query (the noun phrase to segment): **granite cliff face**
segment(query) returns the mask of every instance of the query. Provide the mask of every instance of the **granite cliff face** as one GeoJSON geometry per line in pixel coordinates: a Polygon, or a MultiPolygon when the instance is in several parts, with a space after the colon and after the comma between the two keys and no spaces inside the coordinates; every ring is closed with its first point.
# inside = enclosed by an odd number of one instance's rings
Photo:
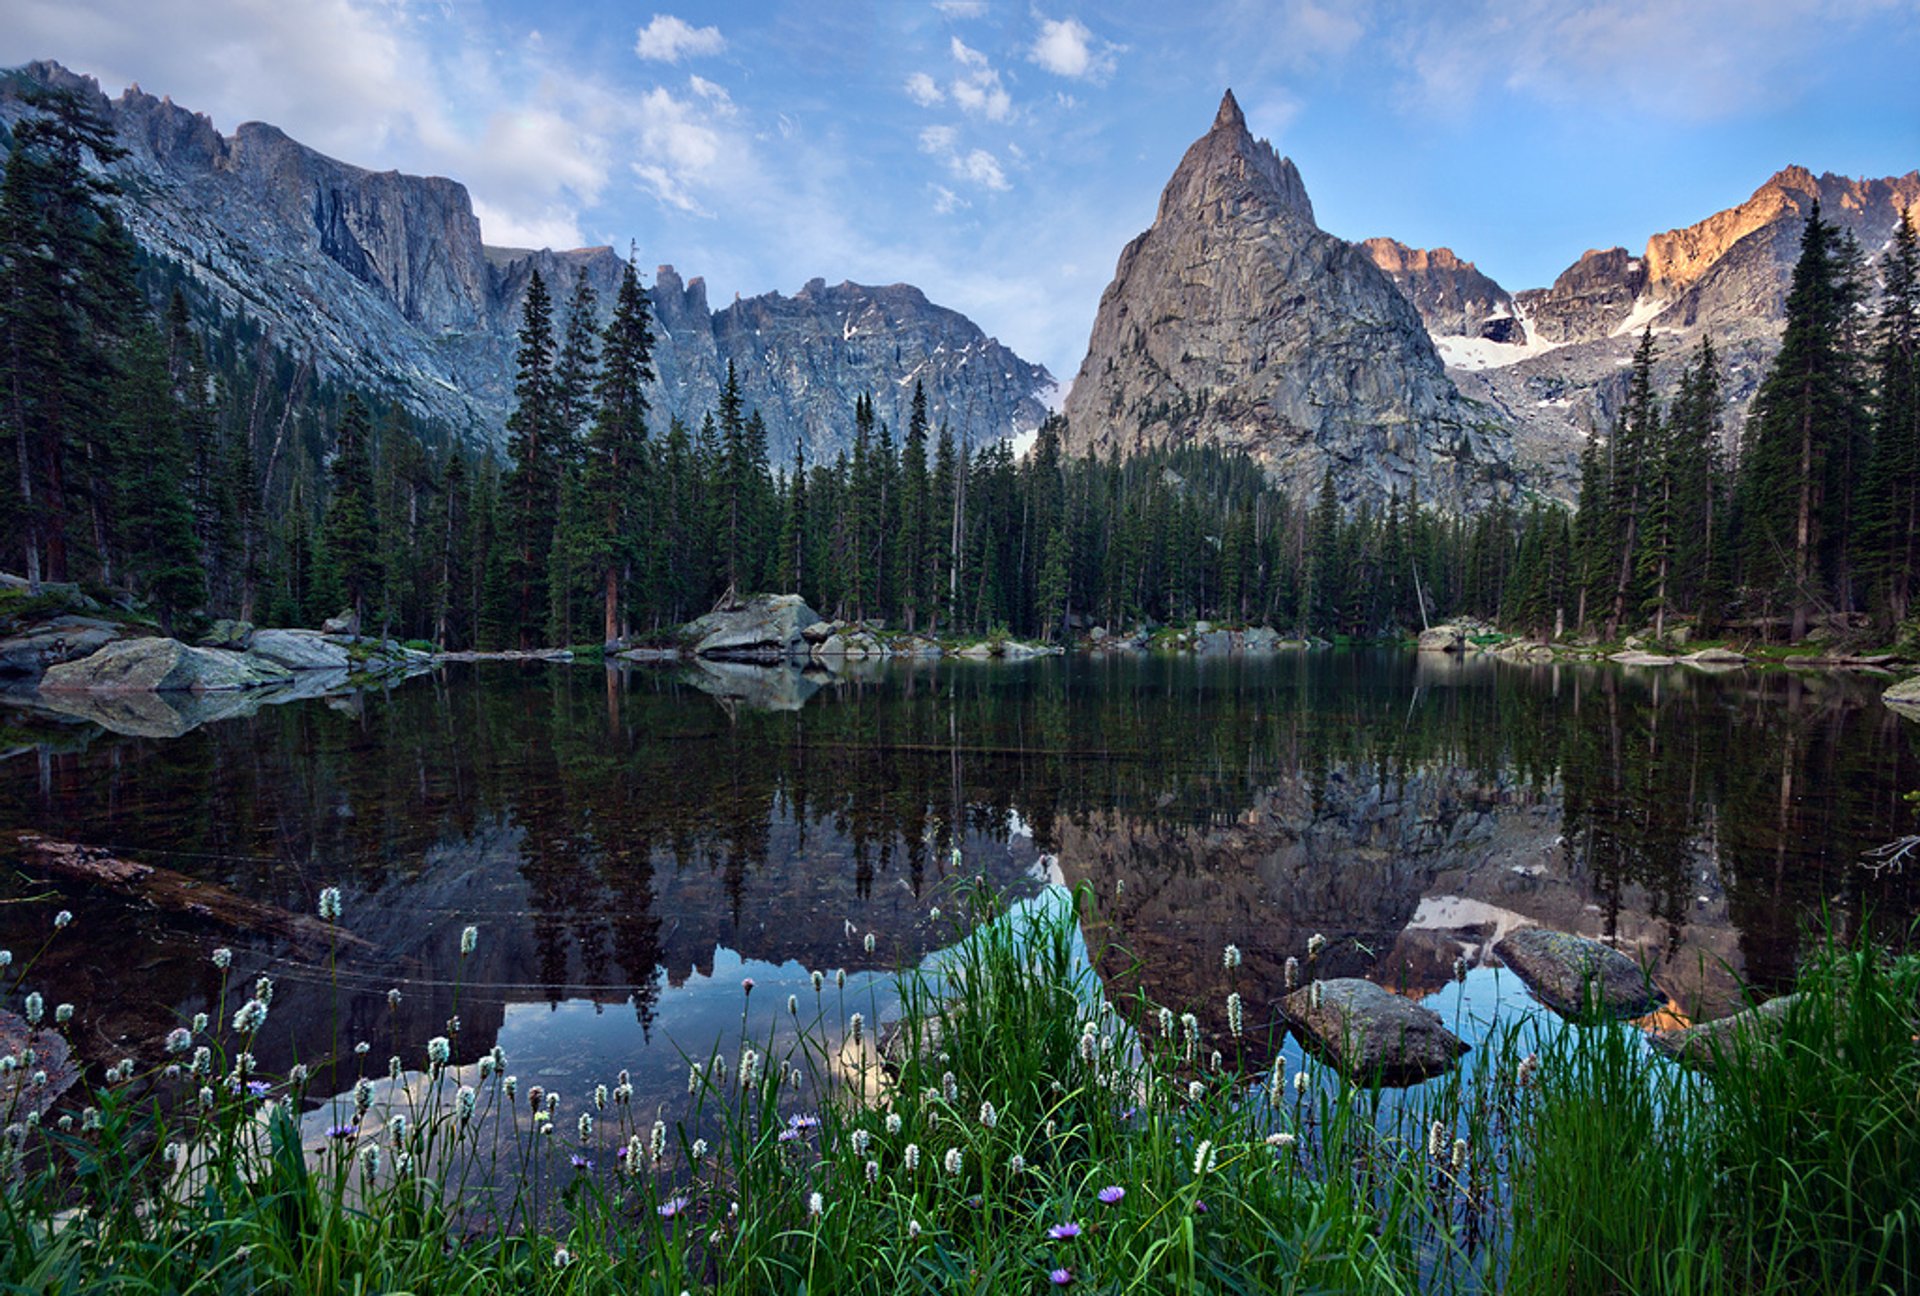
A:
{"type": "Polygon", "coordinates": [[[1344,504],[1381,503],[1394,488],[1453,511],[1469,510],[1514,491],[1518,473],[1505,425],[1459,397],[1414,308],[1366,252],[1320,230],[1294,164],[1251,135],[1230,91],[1210,131],[1189,148],[1163,193],[1154,225],[1122,251],[1114,279],[1102,297],[1086,356],[1066,402],[1071,450],[1104,452],[1201,442],[1247,451],[1301,496],[1315,491],[1329,468],[1344,504]]]}
{"type": "Polygon", "coordinates": [[[1450,248],[1416,249],[1389,238],[1368,238],[1358,245],[1391,279],[1419,313],[1430,334],[1478,337],[1501,343],[1525,341],[1525,331],[1516,318],[1513,299],[1499,284],[1479,271],[1472,262],[1459,259],[1450,248]]]}
{"type": "Polygon", "coordinates": [[[1495,407],[1513,427],[1516,440],[1569,463],[1591,428],[1605,433],[1625,397],[1625,362],[1642,330],[1651,325],[1661,348],[1655,383],[1669,391],[1702,335],[1711,334],[1725,369],[1725,426],[1732,439],[1778,346],[1785,300],[1807,214],[1817,200],[1824,218],[1852,234],[1870,259],[1878,258],[1907,206],[1920,200],[1920,171],[1883,179],[1851,179],[1793,166],[1774,174],[1744,202],[1691,225],[1651,236],[1640,256],[1623,247],[1587,251],[1548,287],[1512,293],[1515,336],[1497,338],[1477,329],[1413,279],[1396,272],[1462,391],[1495,407]]]}
{"type": "MultiPolygon", "coordinates": [[[[498,445],[511,399],[515,334],[526,287],[537,269],[563,314],[576,275],[585,274],[609,313],[624,262],[610,247],[551,252],[486,246],[465,187],[454,180],[370,171],[323,156],[269,125],[248,122],[224,137],[208,119],[134,87],[110,101],[95,82],[52,63],[35,63],[0,83],[0,127],[22,116],[21,83],[64,87],[85,96],[113,123],[128,155],[112,169],[124,192],[116,202],[132,235],[149,253],[177,262],[221,307],[259,320],[288,353],[311,357],[319,374],[394,395],[417,416],[442,423],[475,444],[498,445]]],[[[932,417],[979,442],[1036,427],[1048,412],[1040,397],[1054,385],[1044,368],[1022,360],[958,313],[931,304],[916,288],[810,283],[791,299],[774,292],[710,311],[703,284],[662,265],[650,292],[657,318],[655,423],[675,414],[695,425],[714,403],[729,359],[737,365],[746,399],[768,420],[772,457],[782,463],[802,438],[816,459],[850,444],[854,398],[871,390],[881,417],[903,427],[916,377],[925,383],[932,417]]]]}

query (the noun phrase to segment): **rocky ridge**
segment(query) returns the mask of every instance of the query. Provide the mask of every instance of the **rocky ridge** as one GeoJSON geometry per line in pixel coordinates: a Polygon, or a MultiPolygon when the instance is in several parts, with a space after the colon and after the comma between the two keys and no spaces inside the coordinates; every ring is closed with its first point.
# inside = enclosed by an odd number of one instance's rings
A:
{"type": "Polygon", "coordinates": [[[1871,259],[1887,244],[1904,208],[1920,200],[1920,171],[1881,179],[1856,179],[1789,166],[1768,179],[1746,201],[1690,225],[1651,236],[1638,256],[1624,247],[1588,250],[1548,286],[1509,293],[1490,280],[1497,297],[1461,278],[1447,249],[1426,253],[1381,238],[1361,244],[1409,295],[1461,392],[1495,407],[1538,461],[1552,463],[1561,496],[1569,498],[1578,450],[1591,428],[1605,432],[1625,398],[1627,360],[1643,328],[1652,327],[1661,347],[1655,383],[1669,391],[1702,335],[1711,335],[1723,363],[1726,433],[1733,439],[1778,345],[1785,299],[1807,214],[1817,200],[1824,218],[1852,234],[1871,259]],[[1513,325],[1501,337],[1471,317],[1482,300],[1511,302],[1513,325]]]}
{"type": "Polygon", "coordinates": [[[1513,444],[1502,421],[1460,397],[1413,306],[1367,253],[1319,229],[1298,170],[1264,141],[1255,141],[1230,90],[1210,130],[1189,148],[1163,192],[1153,226],[1123,249],[1113,281],[1103,294],[1086,355],[1066,401],[1070,450],[1108,452],[1199,441],[1250,453],[1300,496],[1317,490],[1323,473],[1331,469],[1343,504],[1382,503],[1394,489],[1457,512],[1512,494],[1518,484],[1513,444]]]}
{"type": "MultiPolygon", "coordinates": [[[[252,317],[291,355],[311,358],[319,375],[395,395],[414,415],[443,424],[472,443],[499,446],[511,398],[515,334],[527,284],[540,271],[562,315],[576,274],[585,274],[608,314],[624,262],[612,249],[530,250],[487,246],[464,185],[450,179],[371,171],[323,156],[270,125],[250,121],[223,136],[208,118],[133,87],[111,100],[94,80],[41,61],[0,80],[0,128],[23,116],[21,84],[44,84],[82,94],[112,122],[128,155],[110,169],[125,191],[116,204],[132,235],[148,252],[178,264],[224,310],[252,317]]],[[[809,283],[791,298],[772,292],[711,311],[703,283],[662,265],[651,291],[657,318],[655,421],[678,415],[694,425],[712,407],[730,360],[737,366],[745,400],[766,417],[775,462],[790,458],[797,440],[817,459],[837,451],[850,436],[855,396],[872,392],[879,415],[898,429],[906,423],[915,378],[924,381],[932,417],[978,443],[1038,426],[1054,381],[1044,368],[1021,359],[959,313],[934,305],[912,286],[809,283]]]]}

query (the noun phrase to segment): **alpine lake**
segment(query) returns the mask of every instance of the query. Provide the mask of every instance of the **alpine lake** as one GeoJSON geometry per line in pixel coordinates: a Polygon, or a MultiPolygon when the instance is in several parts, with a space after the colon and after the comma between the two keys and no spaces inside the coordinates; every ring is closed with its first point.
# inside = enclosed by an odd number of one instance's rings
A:
{"type": "Polygon", "coordinates": [[[1108,995],[1124,1008],[1140,995],[1198,1016],[1209,1047],[1230,1047],[1222,950],[1237,945],[1248,1052],[1274,1049],[1285,961],[1323,934],[1319,976],[1362,976],[1429,1005],[1471,1042],[1498,1020],[1544,1011],[1489,950],[1507,932],[1532,924],[1609,940],[1647,967],[1668,1001],[1652,1026],[1718,1018],[1791,982],[1799,953],[1830,930],[1910,942],[1920,904],[1920,865],[1876,869],[1864,852],[1915,831],[1920,729],[1879,703],[1883,679],[1839,673],[1512,663],[1377,648],[1224,657],[1125,656],[850,663],[843,673],[731,665],[448,664],[404,681],[254,708],[163,738],[167,726],[9,708],[0,779],[0,829],[93,847],[287,922],[259,924],[8,867],[0,881],[0,947],[40,955],[34,984],[81,1007],[73,1037],[86,1063],[159,1056],[166,1032],[204,1011],[230,1011],[259,973],[274,977],[273,1022],[256,1047],[264,1072],[313,1066],[313,1093],[337,1093],[401,1055],[410,1069],[457,1015],[456,1062],[500,1046],[521,1083],[560,1093],[569,1114],[624,1068],[647,1119],[685,1094],[689,1064],[738,1039],[887,1014],[891,976],[955,941],[956,887],[979,880],[1015,901],[1060,884],[1086,888],[1082,933],[1108,995]],[[306,925],[325,886],[342,891],[343,919],[325,938],[306,925]],[[225,979],[210,952],[234,950],[225,979]]]}

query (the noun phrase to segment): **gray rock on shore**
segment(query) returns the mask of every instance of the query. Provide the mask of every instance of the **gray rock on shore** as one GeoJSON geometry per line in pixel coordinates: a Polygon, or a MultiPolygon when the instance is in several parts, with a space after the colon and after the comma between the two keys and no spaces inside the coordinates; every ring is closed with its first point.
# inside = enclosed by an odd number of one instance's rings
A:
{"type": "Polygon", "coordinates": [[[345,669],[350,666],[350,658],[345,648],[322,634],[311,631],[281,629],[253,631],[247,651],[251,656],[293,671],[345,669]]]}
{"type": "Polygon", "coordinates": [[[1767,1001],[1755,1007],[1722,1019],[1676,1030],[1649,1032],[1649,1042],[1656,1051],[1680,1061],[1710,1067],[1717,1059],[1736,1060],[1741,1049],[1766,1040],[1777,1034],[1798,999],[1798,995],[1788,994],[1767,1001]]]}
{"type": "Polygon", "coordinates": [[[126,633],[116,622],[80,614],[62,614],[35,626],[24,634],[0,641],[0,676],[28,679],[38,678],[50,667],[88,657],[126,633]]]}
{"type": "Polygon", "coordinates": [[[1285,997],[1279,1005],[1291,1029],[1307,1047],[1327,1058],[1350,1078],[1363,1082],[1375,1078],[1386,1084],[1412,1083],[1446,1072],[1469,1048],[1430,1010],[1361,978],[1339,978],[1316,982],[1285,997]],[[1314,1007],[1314,989],[1319,991],[1319,1005],[1314,1007]]]}
{"type": "Polygon", "coordinates": [[[112,642],[87,657],[53,666],[47,671],[40,684],[42,692],[81,691],[143,692],[190,691],[205,692],[241,690],[290,682],[292,672],[275,663],[228,650],[192,647],[168,638],[151,637],[112,642]]]}
{"type": "Polygon", "coordinates": [[[734,607],[715,610],[688,624],[683,633],[697,656],[752,660],[772,660],[807,657],[810,649],[802,633],[823,619],[798,595],[755,595],[734,607]]]}
{"type": "Polygon", "coordinates": [[[1546,1005],[1562,1015],[1582,1019],[1598,1014],[1626,1020],[1644,1016],[1665,1002],[1639,966],[1625,954],[1588,938],[1542,928],[1525,928],[1508,934],[1492,950],[1546,1005]]]}

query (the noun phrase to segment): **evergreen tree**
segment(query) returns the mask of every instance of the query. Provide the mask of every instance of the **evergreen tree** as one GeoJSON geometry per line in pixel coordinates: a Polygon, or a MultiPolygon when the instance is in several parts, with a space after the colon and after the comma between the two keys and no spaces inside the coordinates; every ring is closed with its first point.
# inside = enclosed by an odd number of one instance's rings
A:
{"type": "Polygon", "coordinates": [[[654,378],[651,361],[653,341],[646,299],[630,259],[624,270],[615,308],[603,341],[602,370],[596,390],[598,408],[586,448],[583,560],[599,574],[603,595],[603,641],[610,645],[620,638],[621,581],[642,553],[636,539],[648,521],[639,515],[647,448],[645,385],[654,378]]]}
{"type": "Polygon", "coordinates": [[[325,596],[353,614],[357,624],[365,625],[369,601],[381,592],[380,548],[374,505],[374,477],[371,450],[371,427],[365,407],[356,395],[349,395],[337,431],[330,473],[331,486],[322,529],[321,546],[325,556],[325,596]]]}
{"type": "Polygon", "coordinates": [[[504,565],[504,584],[511,600],[503,629],[524,649],[534,647],[534,634],[547,604],[546,578],[557,515],[566,426],[559,387],[556,380],[551,300],[537,270],[532,275],[523,305],[516,358],[515,408],[507,421],[507,453],[512,466],[504,491],[513,552],[504,565]]]}
{"type": "Polygon", "coordinates": [[[1904,211],[1892,243],[1881,261],[1882,287],[1874,345],[1873,365],[1876,393],[1873,446],[1863,482],[1860,544],[1862,563],[1873,589],[1873,606],[1888,630],[1906,620],[1912,609],[1920,557],[1920,253],[1911,208],[1904,211]]]}
{"type": "Polygon", "coordinates": [[[174,397],[162,341],[151,326],[135,334],[123,367],[115,409],[120,457],[115,503],[129,587],[151,600],[164,634],[173,634],[178,614],[197,608],[207,595],[192,507],[188,494],[191,459],[185,436],[183,410],[174,397]]]}
{"type": "Polygon", "coordinates": [[[1643,509],[1655,483],[1650,480],[1660,461],[1662,428],[1660,409],[1653,390],[1652,371],[1655,354],[1651,325],[1647,326],[1633,356],[1626,406],[1610,444],[1609,491],[1613,531],[1610,557],[1615,570],[1611,607],[1606,624],[1605,637],[1610,640],[1619,637],[1636,585],[1636,563],[1644,521],[1643,509]]]}
{"type": "Polygon", "coordinates": [[[1842,348],[1841,310],[1845,301],[1835,235],[1815,204],[1807,219],[1786,305],[1787,318],[1781,348],[1756,396],[1745,428],[1736,503],[1741,539],[1742,581],[1769,605],[1784,603],[1790,614],[1790,638],[1803,639],[1815,611],[1826,605],[1832,589],[1821,561],[1833,513],[1828,493],[1830,458],[1850,429],[1851,361],[1842,348]]]}

